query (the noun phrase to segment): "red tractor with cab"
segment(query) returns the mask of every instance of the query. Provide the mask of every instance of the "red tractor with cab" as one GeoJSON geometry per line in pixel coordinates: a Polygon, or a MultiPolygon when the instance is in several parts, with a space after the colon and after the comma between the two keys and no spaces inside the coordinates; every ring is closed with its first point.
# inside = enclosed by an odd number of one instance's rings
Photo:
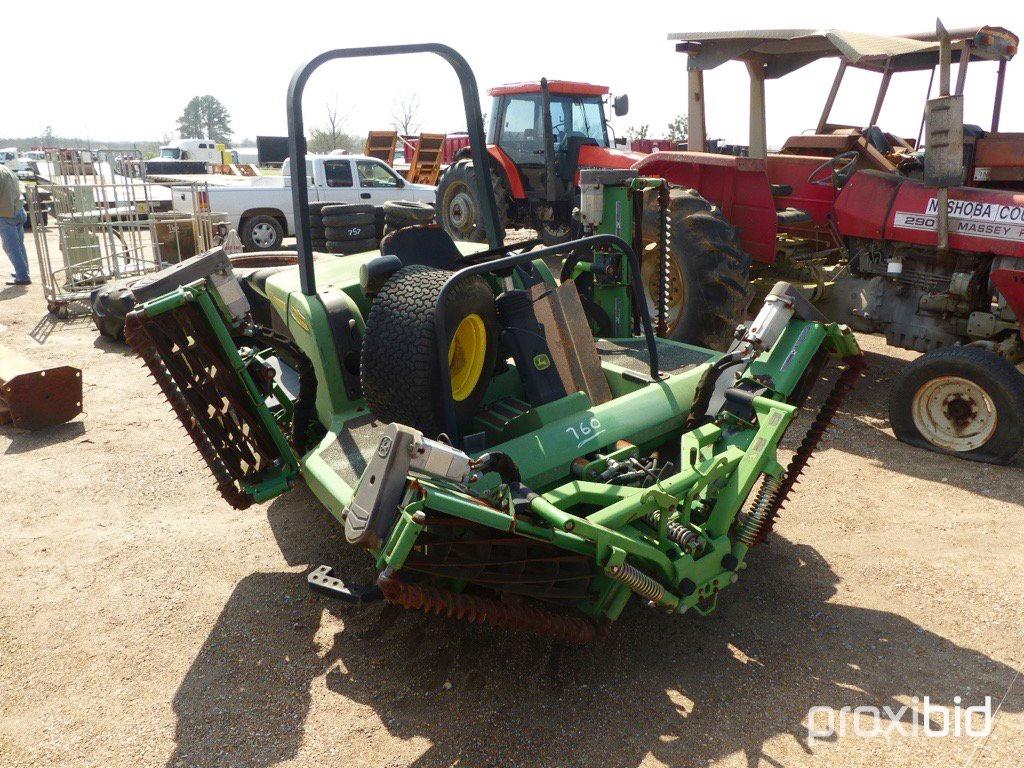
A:
{"type": "MultiPolygon", "coordinates": [[[[488,167],[501,227],[535,229],[545,244],[563,243],[579,232],[576,213],[580,198],[580,169],[633,169],[647,156],[617,148],[610,138],[605,112],[609,88],[586,83],[544,79],[534,82],[498,86],[488,91],[493,98],[488,127],[488,167]]],[[[725,219],[721,210],[692,190],[679,190],[645,208],[643,241],[652,247],[660,234],[669,253],[670,289],[666,298],[666,335],[673,339],[711,347],[727,344],[749,301],[749,258],[741,247],[736,228],[725,219]]],[[[467,148],[456,156],[438,184],[437,206],[441,223],[455,240],[486,241],[486,234],[475,179],[476,170],[467,148]]],[[[657,257],[648,253],[642,260],[644,289],[652,312],[659,297],[660,278],[657,257]]],[[[623,116],[629,108],[626,95],[609,100],[616,115],[623,116]]]]}
{"type": "Polygon", "coordinates": [[[863,332],[884,334],[889,345],[925,353],[906,368],[890,395],[890,420],[897,437],[909,443],[969,459],[1000,463],[1012,462],[1024,446],[1024,376],[1017,367],[1024,357],[1020,326],[1024,315],[1024,134],[998,131],[1006,65],[1017,51],[1018,37],[1003,28],[984,27],[948,32],[940,25],[935,33],[894,37],[825,30],[782,30],[672,34],[678,51],[687,54],[689,151],[652,153],[635,164],[639,172],[694,190],[721,209],[726,219],[738,228],[742,248],[751,256],[752,277],[768,283],[782,276],[802,283],[827,314],[863,332]],[[778,152],[767,151],[765,83],[820,59],[838,58],[838,71],[815,130],[789,138],[778,152]],[[748,158],[706,153],[704,72],[733,59],[744,62],[750,77],[750,130],[748,158]],[[892,77],[912,71],[932,72],[918,137],[897,136],[877,124],[892,77]],[[830,123],[830,113],[849,69],[877,72],[879,87],[871,115],[863,126],[830,123]],[[995,73],[995,95],[989,129],[963,122],[963,92],[971,62],[989,62],[995,73]]]}

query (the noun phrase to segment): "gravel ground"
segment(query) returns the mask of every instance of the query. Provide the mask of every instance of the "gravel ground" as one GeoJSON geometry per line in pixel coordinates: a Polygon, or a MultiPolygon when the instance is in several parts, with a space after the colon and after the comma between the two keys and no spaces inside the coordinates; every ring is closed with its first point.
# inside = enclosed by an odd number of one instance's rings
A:
{"type": "Polygon", "coordinates": [[[898,445],[886,423],[884,401],[905,354],[864,336],[870,367],[866,380],[849,399],[769,543],[751,554],[749,568],[710,618],[668,617],[633,605],[603,641],[577,649],[374,605],[358,609],[335,606],[306,592],[305,572],[328,562],[353,579],[370,577],[365,556],[343,546],[340,530],[305,488],[241,513],[228,508],[138,361],[117,345],[99,338],[88,319],[59,322],[46,315],[40,286],[0,291],[0,342],[47,364],[73,364],[83,369],[86,414],[68,425],[31,434],[0,426],[0,533],[5,569],[0,584],[0,766],[422,766],[1019,766],[1024,754],[1024,603],[1020,591],[1022,467],[982,467],[898,445]],[[909,709],[888,736],[872,736],[869,716],[836,715],[845,732],[807,744],[808,708],[889,707],[896,713],[916,695],[944,707],[1003,701],[989,739],[915,734],[909,709]]]}

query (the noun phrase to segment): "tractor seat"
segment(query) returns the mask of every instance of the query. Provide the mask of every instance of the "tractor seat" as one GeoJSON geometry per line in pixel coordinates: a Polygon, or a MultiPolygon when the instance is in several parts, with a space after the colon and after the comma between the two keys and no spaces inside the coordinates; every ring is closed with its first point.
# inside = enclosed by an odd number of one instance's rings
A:
{"type": "Polygon", "coordinates": [[[381,254],[396,256],[404,266],[421,265],[442,269],[452,269],[456,267],[462,255],[449,234],[438,224],[408,226],[391,233],[382,240],[380,247],[381,254]]]}
{"type": "Polygon", "coordinates": [[[813,218],[808,212],[792,207],[788,207],[776,211],[777,221],[780,226],[792,226],[812,222],[813,218]]]}

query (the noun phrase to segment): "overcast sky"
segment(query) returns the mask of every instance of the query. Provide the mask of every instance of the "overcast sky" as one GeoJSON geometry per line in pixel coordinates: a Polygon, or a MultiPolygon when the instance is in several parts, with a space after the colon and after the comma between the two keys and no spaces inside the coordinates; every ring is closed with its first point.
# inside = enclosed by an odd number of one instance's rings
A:
{"type": "MultiPolygon", "coordinates": [[[[448,1],[422,2],[207,2],[145,3],[110,0],[101,4],[48,0],[36,26],[23,3],[17,6],[17,25],[5,25],[0,55],[8,80],[0,120],[0,136],[35,135],[51,125],[55,134],[106,140],[174,137],[176,119],[191,96],[209,93],[222,100],[232,115],[235,138],[285,134],[285,94],[289,77],[301,62],[329,48],[419,42],[443,42],[459,50],[474,68],[482,94],[489,85],[541,77],[588,80],[630,95],[630,114],[611,123],[620,135],[629,127],[649,124],[651,137],[663,136],[666,122],[685,109],[685,58],[665,39],[669,32],[751,28],[820,27],[893,34],[931,29],[937,12],[949,28],[983,24],[1002,25],[1020,34],[1024,27],[1024,3],[991,0],[921,3],[874,2],[689,2],[597,3],[512,1],[507,3],[448,1]]],[[[327,104],[336,102],[349,133],[389,127],[397,98],[414,93],[420,103],[419,128],[439,132],[465,129],[455,76],[440,58],[423,56],[326,64],[311,80],[305,99],[306,126],[322,124],[327,104]]],[[[777,146],[788,136],[814,126],[835,71],[835,61],[816,63],[768,85],[769,144],[777,146]]],[[[747,78],[743,66],[733,63],[707,74],[708,135],[739,143],[747,141],[747,78]]],[[[916,136],[928,75],[919,73],[895,77],[880,122],[888,131],[916,136]]],[[[869,118],[878,76],[867,75],[843,88],[833,120],[862,124],[869,118]]],[[[967,120],[989,128],[995,66],[972,64],[968,81],[967,120]]],[[[1024,131],[1024,60],[1010,63],[1001,130],[1024,131]]]]}

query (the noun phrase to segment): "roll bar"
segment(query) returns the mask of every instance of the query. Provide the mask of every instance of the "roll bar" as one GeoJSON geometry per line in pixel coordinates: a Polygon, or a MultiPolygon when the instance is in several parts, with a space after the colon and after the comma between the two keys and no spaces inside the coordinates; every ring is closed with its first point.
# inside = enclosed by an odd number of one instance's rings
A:
{"type": "MultiPolygon", "coordinates": [[[[432,53],[439,56],[451,65],[460,80],[472,156],[475,167],[482,169],[487,168],[487,151],[478,89],[474,73],[466,60],[455,50],[445,45],[436,43],[335,49],[322,53],[298,68],[292,78],[288,89],[287,110],[291,186],[300,275],[300,284],[303,295],[316,295],[316,288],[308,212],[309,199],[305,168],[306,146],[302,108],[302,98],[308,78],[322,65],[331,60],[422,53],[432,53]]],[[[504,232],[497,217],[495,199],[488,173],[476,173],[476,180],[488,242],[491,248],[499,248],[504,238],[504,232]]]]}

